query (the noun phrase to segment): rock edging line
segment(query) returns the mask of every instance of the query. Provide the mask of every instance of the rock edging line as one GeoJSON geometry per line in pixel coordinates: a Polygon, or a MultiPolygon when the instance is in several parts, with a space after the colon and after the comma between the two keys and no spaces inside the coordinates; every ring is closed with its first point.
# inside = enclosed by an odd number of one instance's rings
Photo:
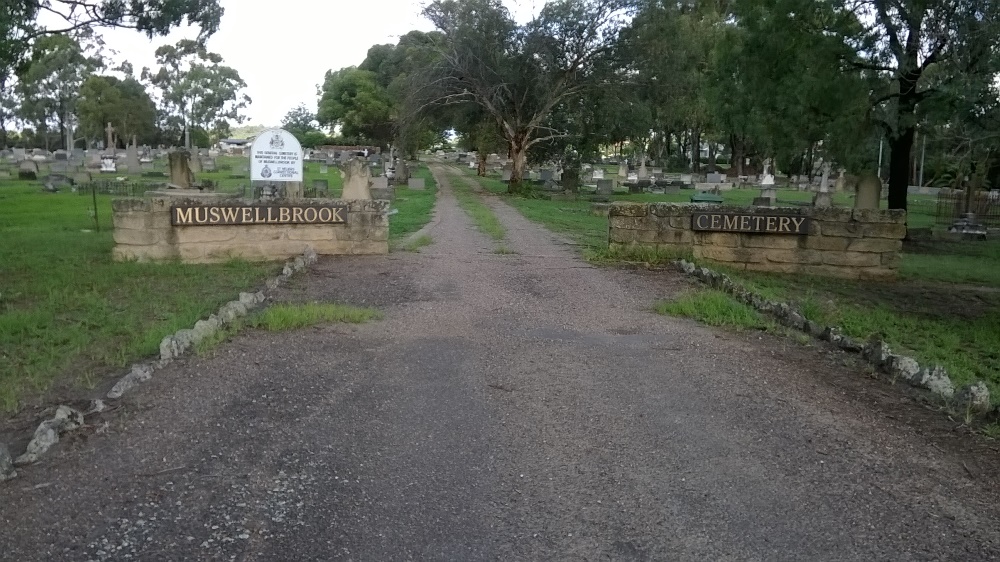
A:
{"type": "MultiPolygon", "coordinates": [[[[226,303],[207,319],[198,320],[192,328],[180,330],[163,338],[159,348],[159,359],[133,364],[128,373],[121,377],[107,394],[107,399],[118,399],[138,385],[151,379],[155,370],[165,367],[194,348],[198,343],[212,336],[235,320],[248,314],[267,300],[266,292],[275,290],[285,283],[296,273],[315,263],[318,259],[316,252],[309,246],[302,256],[286,261],[279,275],[266,281],[264,290],[251,293],[241,291],[239,298],[226,303]]],[[[85,413],[65,405],[59,405],[53,418],[43,421],[36,429],[24,453],[13,459],[6,445],[0,442],[0,482],[15,478],[17,474],[15,467],[34,463],[54,445],[59,442],[61,436],[84,425],[84,417],[104,410],[103,400],[94,400],[89,411],[85,413]]]]}
{"type": "Polygon", "coordinates": [[[732,296],[762,313],[770,315],[783,325],[805,333],[817,339],[831,343],[845,352],[858,353],[877,369],[914,387],[926,390],[941,398],[954,403],[959,407],[977,413],[988,413],[992,408],[989,389],[982,381],[977,381],[956,391],[955,385],[944,368],[938,365],[922,366],[912,357],[893,353],[887,344],[875,336],[865,343],[843,334],[842,329],[836,326],[822,326],[806,318],[796,309],[786,303],[771,301],[733,281],[729,276],[682,259],[674,262],[682,272],[732,296]]]}

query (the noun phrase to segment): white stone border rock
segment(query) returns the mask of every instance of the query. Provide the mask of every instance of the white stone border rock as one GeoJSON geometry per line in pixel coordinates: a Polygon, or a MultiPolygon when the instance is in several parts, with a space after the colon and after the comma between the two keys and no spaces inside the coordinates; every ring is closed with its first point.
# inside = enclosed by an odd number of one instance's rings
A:
{"type": "MultiPolygon", "coordinates": [[[[228,302],[207,319],[199,320],[191,329],[183,329],[166,337],[161,341],[159,359],[133,365],[128,373],[119,379],[106,396],[110,399],[117,399],[136,386],[151,379],[155,370],[163,368],[192,349],[196,344],[211,336],[237,319],[244,316],[266,301],[265,290],[252,293],[240,293],[239,299],[228,302]]],[[[58,407],[53,418],[43,421],[36,430],[24,453],[13,460],[6,445],[0,442],[0,482],[17,477],[15,467],[34,463],[54,445],[59,441],[61,436],[84,425],[85,416],[105,410],[103,400],[93,400],[91,410],[84,413],[64,405],[58,407]]],[[[304,254],[286,262],[280,275],[266,281],[266,291],[273,291],[289,280],[291,276],[317,261],[318,256],[312,248],[308,247],[304,254]]]]}
{"type": "Polygon", "coordinates": [[[879,338],[873,338],[866,342],[859,341],[842,334],[842,329],[834,326],[822,326],[803,317],[800,312],[788,304],[771,301],[739,285],[726,275],[682,259],[675,262],[684,273],[731,295],[760,312],[771,315],[781,324],[803,332],[813,337],[830,343],[847,352],[858,353],[876,368],[915,387],[924,389],[952,403],[959,408],[978,413],[988,413],[991,409],[990,394],[987,386],[981,381],[970,384],[957,391],[946,370],[939,366],[922,366],[913,358],[892,353],[888,345],[879,338]]]}

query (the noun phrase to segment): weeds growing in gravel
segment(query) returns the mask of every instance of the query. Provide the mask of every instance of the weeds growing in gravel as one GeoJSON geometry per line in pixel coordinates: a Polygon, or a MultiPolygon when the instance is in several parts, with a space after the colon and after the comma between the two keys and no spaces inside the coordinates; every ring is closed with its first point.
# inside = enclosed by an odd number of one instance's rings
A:
{"type": "Polygon", "coordinates": [[[306,303],[304,304],[279,304],[269,307],[260,313],[249,318],[246,323],[248,327],[257,328],[272,331],[279,331],[295,329],[325,323],[361,323],[381,318],[381,314],[378,310],[367,308],[362,308],[333,303],[306,303]]]}
{"type": "Polygon", "coordinates": [[[410,252],[417,252],[421,248],[433,244],[433,240],[431,236],[427,235],[422,235],[402,246],[402,250],[410,252]]]}
{"type": "Polygon", "coordinates": [[[200,355],[208,352],[246,328],[255,328],[270,331],[281,331],[298,329],[319,324],[334,323],[351,323],[358,324],[383,318],[381,312],[375,309],[356,307],[333,303],[306,303],[302,304],[277,304],[247,318],[236,320],[227,327],[216,332],[211,336],[204,339],[195,346],[195,352],[200,355]]]}
{"type": "Polygon", "coordinates": [[[762,315],[749,306],[720,291],[711,289],[702,289],[683,293],[675,299],[658,302],[655,306],[655,311],[661,314],[692,318],[708,325],[726,327],[746,329],[768,329],[770,324],[762,315]]]}
{"type": "Polygon", "coordinates": [[[466,180],[460,176],[452,175],[452,182],[453,189],[460,206],[472,219],[478,229],[485,234],[498,241],[506,238],[506,230],[491,209],[480,200],[479,196],[474,193],[466,180]]]}

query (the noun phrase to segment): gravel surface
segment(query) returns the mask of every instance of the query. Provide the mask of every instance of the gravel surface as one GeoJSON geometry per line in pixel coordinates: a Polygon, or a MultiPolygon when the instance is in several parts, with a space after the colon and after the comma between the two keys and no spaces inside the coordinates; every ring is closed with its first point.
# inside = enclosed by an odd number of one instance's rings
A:
{"type": "Polygon", "coordinates": [[[508,230],[509,255],[495,254],[496,243],[477,232],[455,202],[442,167],[438,222],[429,232],[435,243],[416,254],[325,259],[281,294],[284,301],[329,300],[382,308],[386,319],[362,326],[327,325],[288,333],[247,332],[205,356],[177,361],[126,397],[117,409],[0,488],[0,560],[540,560],[982,560],[1000,557],[996,451],[992,442],[953,430],[956,424],[898,388],[867,378],[845,356],[757,333],[729,334],[649,312],[654,301],[688,286],[679,275],[594,268],[581,261],[564,241],[527,221],[496,198],[487,198],[508,230]]]}

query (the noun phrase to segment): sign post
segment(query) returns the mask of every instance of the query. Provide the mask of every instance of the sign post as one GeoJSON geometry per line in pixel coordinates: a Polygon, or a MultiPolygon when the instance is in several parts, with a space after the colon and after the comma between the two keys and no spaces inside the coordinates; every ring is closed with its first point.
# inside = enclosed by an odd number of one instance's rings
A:
{"type": "Polygon", "coordinates": [[[276,128],[262,131],[252,143],[250,153],[250,173],[251,181],[274,182],[285,182],[285,197],[290,200],[297,200],[303,198],[303,152],[299,141],[290,133],[282,129],[276,128]]]}

